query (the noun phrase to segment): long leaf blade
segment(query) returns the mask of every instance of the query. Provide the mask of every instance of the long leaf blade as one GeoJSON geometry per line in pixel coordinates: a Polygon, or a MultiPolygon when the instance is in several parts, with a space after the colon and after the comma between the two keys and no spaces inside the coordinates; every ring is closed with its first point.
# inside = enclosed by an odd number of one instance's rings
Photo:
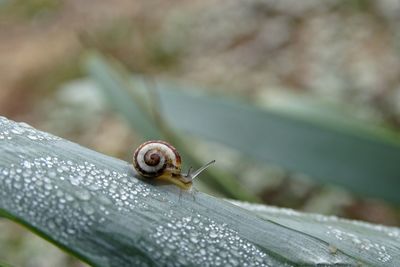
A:
{"type": "Polygon", "coordinates": [[[339,130],[282,114],[263,110],[231,100],[216,97],[212,98],[204,96],[187,93],[180,90],[171,90],[168,85],[164,90],[160,90],[166,119],[178,129],[233,147],[261,162],[277,164],[290,170],[307,174],[321,182],[341,185],[357,193],[389,200],[396,203],[400,203],[400,195],[397,190],[400,186],[400,143],[392,138],[387,139],[359,130],[356,135],[352,129],[345,129],[339,130]]]}
{"type": "Polygon", "coordinates": [[[136,178],[132,167],[126,162],[103,155],[62,139],[34,129],[25,124],[19,124],[0,117],[0,211],[8,217],[28,227],[43,237],[89,263],[96,266],[203,266],[220,264],[224,265],[241,266],[245,263],[255,266],[334,265],[355,266],[359,264],[386,266],[396,266],[400,264],[399,230],[380,226],[371,230],[376,238],[371,240],[357,224],[349,222],[345,227],[349,233],[359,237],[361,243],[357,243],[352,239],[342,240],[346,245],[345,249],[330,250],[330,244],[313,231],[314,226],[329,231],[329,222],[314,222],[310,224],[300,216],[291,217],[288,213],[281,213],[288,221],[279,220],[279,215],[266,219],[224,201],[199,193],[192,195],[186,192],[180,199],[177,187],[149,184],[136,178]]]}
{"type": "MultiPolygon", "coordinates": [[[[120,79],[118,72],[109,66],[103,63],[103,59],[94,52],[90,54],[87,57],[86,63],[88,71],[92,77],[104,86],[97,87],[102,90],[103,94],[113,102],[118,103],[119,107],[114,107],[128,120],[130,124],[136,125],[140,125],[140,132],[146,137],[150,139],[161,139],[162,134],[153,121],[150,115],[143,109],[141,109],[139,105],[132,103],[132,99],[124,94],[120,89],[121,85],[124,81],[120,79]]],[[[142,100],[138,99],[136,100],[140,102],[142,100]]]]}
{"type": "MultiPolygon", "coordinates": [[[[321,182],[340,185],[356,193],[384,199],[396,203],[400,203],[400,195],[397,190],[400,186],[400,141],[395,134],[372,127],[363,127],[359,122],[353,125],[328,118],[324,122],[322,114],[315,120],[291,114],[286,111],[267,111],[230,99],[218,97],[209,97],[198,94],[188,93],[188,88],[183,89],[171,83],[158,82],[161,111],[167,124],[189,133],[207,138],[234,148],[261,162],[277,164],[292,171],[304,173],[321,182]]],[[[94,75],[99,66],[112,73],[112,69],[98,57],[93,57],[93,61],[97,61],[97,65],[89,63],[89,71],[94,75]]],[[[123,95],[120,86],[108,86],[114,89],[112,94],[123,95]]],[[[142,77],[134,76],[133,81],[137,83],[143,83],[142,77]]],[[[100,78],[108,75],[96,75],[96,79],[100,78]]]]}

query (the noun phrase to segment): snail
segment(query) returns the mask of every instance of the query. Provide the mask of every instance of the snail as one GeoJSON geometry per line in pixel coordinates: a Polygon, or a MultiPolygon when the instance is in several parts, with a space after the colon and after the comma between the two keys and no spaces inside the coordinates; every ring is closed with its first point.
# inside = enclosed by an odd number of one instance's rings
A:
{"type": "Polygon", "coordinates": [[[182,174],[181,162],[181,158],[177,150],[167,142],[159,140],[155,140],[153,141],[148,141],[140,145],[135,151],[133,157],[133,165],[137,172],[143,177],[147,179],[155,179],[158,181],[162,181],[173,184],[185,190],[190,190],[194,179],[208,167],[216,161],[214,159],[194,172],[192,172],[192,168],[191,166],[186,174],[182,174]]]}

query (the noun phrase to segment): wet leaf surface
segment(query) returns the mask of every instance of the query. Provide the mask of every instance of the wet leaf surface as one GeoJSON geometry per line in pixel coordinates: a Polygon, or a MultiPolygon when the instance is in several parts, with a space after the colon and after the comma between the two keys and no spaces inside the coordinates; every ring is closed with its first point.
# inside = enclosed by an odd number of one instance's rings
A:
{"type": "Polygon", "coordinates": [[[321,216],[316,219],[291,211],[268,208],[262,212],[252,209],[248,211],[230,203],[198,192],[184,192],[180,198],[179,189],[173,186],[149,184],[139,179],[129,163],[103,155],[52,135],[38,131],[26,124],[16,123],[5,118],[0,118],[0,212],[9,218],[26,226],[40,235],[92,265],[103,266],[243,266],[347,265],[354,266],[364,265],[395,266],[400,264],[399,229],[380,226],[365,227],[362,223],[350,222],[340,222],[321,216]]]}

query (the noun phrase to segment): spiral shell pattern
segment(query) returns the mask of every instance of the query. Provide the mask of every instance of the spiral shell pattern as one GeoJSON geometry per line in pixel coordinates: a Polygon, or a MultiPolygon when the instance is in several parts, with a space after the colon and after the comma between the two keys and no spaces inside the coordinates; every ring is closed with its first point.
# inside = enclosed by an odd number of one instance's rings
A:
{"type": "Polygon", "coordinates": [[[155,178],[167,172],[178,175],[181,171],[181,158],[179,154],[175,148],[166,142],[157,140],[158,141],[149,141],[144,143],[138,147],[134,153],[133,160],[133,164],[138,173],[145,177],[150,178],[155,178]]]}

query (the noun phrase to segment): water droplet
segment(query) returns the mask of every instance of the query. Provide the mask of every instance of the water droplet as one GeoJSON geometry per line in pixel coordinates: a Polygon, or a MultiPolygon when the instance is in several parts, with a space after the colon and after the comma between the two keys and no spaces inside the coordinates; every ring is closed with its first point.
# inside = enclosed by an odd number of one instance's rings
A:
{"type": "Polygon", "coordinates": [[[54,187],[50,184],[48,183],[47,183],[45,185],[45,189],[50,190],[54,187]]]}
{"type": "Polygon", "coordinates": [[[90,215],[94,214],[95,210],[94,209],[90,204],[86,203],[84,203],[82,207],[85,214],[90,215]]]}
{"type": "MultiPolygon", "coordinates": [[[[199,215],[194,217],[189,216],[178,219],[169,211],[165,216],[171,220],[170,222],[159,226],[151,232],[152,241],[144,246],[144,249],[149,248],[155,251],[163,251],[167,248],[173,253],[179,254],[179,259],[184,258],[187,265],[211,266],[229,266],[230,259],[235,258],[230,264],[236,266],[249,266],[250,261],[252,266],[267,266],[269,262],[274,261],[274,259],[269,257],[252,244],[243,239],[233,230],[226,225],[219,224],[206,217],[199,215]],[[208,231],[208,235],[204,235],[204,230],[208,231]],[[235,254],[235,246],[237,251],[242,251],[235,254]]],[[[167,265],[170,258],[164,255],[155,256],[162,265],[167,265]]]]}
{"type": "Polygon", "coordinates": [[[73,196],[69,194],[65,194],[65,199],[70,202],[74,200],[74,197],[73,196]]]}
{"type": "Polygon", "coordinates": [[[58,175],[57,174],[55,171],[51,170],[50,169],[47,173],[47,174],[50,178],[54,178],[58,175]]]}
{"type": "Polygon", "coordinates": [[[100,189],[101,187],[101,186],[95,183],[88,185],[88,189],[92,191],[96,191],[100,189]]]}
{"type": "Polygon", "coordinates": [[[90,192],[84,189],[81,189],[77,191],[76,194],[79,199],[86,201],[90,199],[91,197],[90,192]]]}
{"type": "Polygon", "coordinates": [[[17,189],[21,189],[22,188],[22,184],[18,183],[14,183],[14,187],[17,189]]]}
{"type": "Polygon", "coordinates": [[[27,137],[32,140],[37,140],[38,138],[34,135],[28,135],[27,137]]]}
{"type": "Polygon", "coordinates": [[[30,167],[31,169],[32,165],[29,161],[24,161],[23,164],[24,167],[29,169],[30,167]]]}
{"type": "Polygon", "coordinates": [[[218,237],[218,233],[214,232],[216,231],[211,231],[209,234],[210,237],[213,238],[217,238],[218,237]]]}
{"type": "Polygon", "coordinates": [[[77,186],[80,184],[80,177],[71,177],[70,180],[71,184],[77,186]]]}
{"type": "Polygon", "coordinates": [[[191,238],[190,236],[190,241],[193,243],[197,244],[199,241],[197,237],[193,236],[191,238]]]}
{"type": "Polygon", "coordinates": [[[55,222],[49,221],[47,225],[50,229],[55,229],[56,227],[57,226],[53,223],[55,222]]]}

